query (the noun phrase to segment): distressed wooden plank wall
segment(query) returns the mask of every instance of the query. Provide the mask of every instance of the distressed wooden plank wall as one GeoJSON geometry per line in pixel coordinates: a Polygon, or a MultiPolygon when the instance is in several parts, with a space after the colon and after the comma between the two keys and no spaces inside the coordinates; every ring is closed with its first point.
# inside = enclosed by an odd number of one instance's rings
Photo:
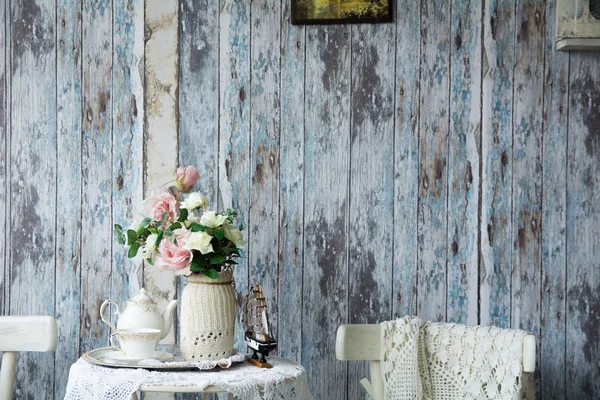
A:
{"type": "MultiPolygon", "coordinates": [[[[143,273],[112,240],[112,224],[128,222],[148,189],[169,181],[176,164],[199,166],[202,192],[221,209],[235,206],[248,229],[249,247],[235,274],[238,288],[245,290],[254,279],[264,283],[280,345],[279,354],[304,363],[316,398],[352,399],[365,398],[357,380],[366,373],[366,364],[335,361],[334,335],[338,324],[373,322],[413,313],[428,319],[518,327],[533,331],[538,338],[537,398],[600,398],[600,280],[599,271],[600,181],[600,53],[554,51],[554,1],[520,0],[447,0],[445,7],[432,0],[395,0],[395,23],[370,25],[290,26],[291,2],[246,1],[68,0],[0,1],[0,221],[2,226],[0,310],[6,314],[55,314],[61,331],[57,353],[20,357],[17,398],[33,395],[35,387],[50,387],[43,398],[63,398],[68,368],[82,351],[107,343],[107,330],[99,321],[98,308],[104,297],[124,301],[138,285],[143,273]]],[[[145,267],[143,282],[162,304],[179,294],[184,283],[145,267]]],[[[166,340],[177,341],[177,330],[166,340]]]]}

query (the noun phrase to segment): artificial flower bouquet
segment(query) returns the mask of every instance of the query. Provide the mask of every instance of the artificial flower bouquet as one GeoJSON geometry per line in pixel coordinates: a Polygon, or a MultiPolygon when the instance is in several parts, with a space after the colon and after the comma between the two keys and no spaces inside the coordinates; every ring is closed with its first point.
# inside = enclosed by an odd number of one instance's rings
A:
{"type": "Polygon", "coordinates": [[[145,260],[151,265],[155,265],[163,270],[172,270],[177,275],[189,275],[193,273],[201,273],[216,280],[219,272],[236,264],[235,258],[240,257],[240,248],[246,244],[241,231],[243,227],[234,223],[237,215],[235,209],[218,212],[208,210],[208,201],[200,192],[192,192],[194,186],[199,179],[199,173],[195,167],[178,168],[175,174],[173,186],[154,189],[148,198],[143,201],[141,211],[143,218],[126,229],[115,223],[114,230],[117,241],[128,249],[128,258],[135,258],[141,250],[145,260]]]}

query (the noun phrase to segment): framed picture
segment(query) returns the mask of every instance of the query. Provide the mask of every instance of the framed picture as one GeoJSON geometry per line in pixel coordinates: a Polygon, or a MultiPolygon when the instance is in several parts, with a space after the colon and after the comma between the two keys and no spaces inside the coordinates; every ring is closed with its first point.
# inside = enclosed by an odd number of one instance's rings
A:
{"type": "Polygon", "coordinates": [[[292,8],[292,24],[298,25],[309,24],[355,23],[389,22],[392,21],[392,0],[291,0],[292,8]]]}

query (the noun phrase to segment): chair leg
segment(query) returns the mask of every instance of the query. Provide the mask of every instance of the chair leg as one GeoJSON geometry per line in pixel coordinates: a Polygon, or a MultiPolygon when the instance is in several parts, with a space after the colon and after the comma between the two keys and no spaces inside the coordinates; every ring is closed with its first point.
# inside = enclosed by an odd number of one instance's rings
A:
{"type": "Polygon", "coordinates": [[[2,353],[2,360],[0,372],[0,399],[7,400],[13,400],[14,386],[16,373],[16,369],[17,353],[8,351],[2,353]]]}

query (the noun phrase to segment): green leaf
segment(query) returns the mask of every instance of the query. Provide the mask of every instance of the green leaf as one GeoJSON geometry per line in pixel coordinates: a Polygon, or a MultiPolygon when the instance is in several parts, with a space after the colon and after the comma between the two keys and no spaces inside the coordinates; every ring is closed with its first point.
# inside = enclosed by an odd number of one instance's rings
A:
{"type": "Polygon", "coordinates": [[[153,260],[150,258],[149,258],[145,261],[149,263],[148,264],[153,266],[154,264],[153,260]]]}
{"type": "Polygon", "coordinates": [[[190,270],[193,272],[200,272],[205,270],[204,261],[203,257],[199,256],[201,257],[194,257],[192,261],[190,266],[190,270]]]}
{"type": "Polygon", "coordinates": [[[217,279],[218,275],[217,271],[214,268],[210,268],[212,269],[206,271],[202,271],[202,273],[208,277],[213,279],[217,279]]]}
{"type": "Polygon", "coordinates": [[[188,215],[188,210],[184,208],[181,208],[180,210],[180,214],[178,220],[179,222],[183,222],[187,219],[188,215]]]}
{"type": "Polygon", "coordinates": [[[137,240],[138,236],[136,232],[136,231],[130,229],[126,231],[127,235],[127,244],[129,245],[133,245],[133,243],[137,240]]]}
{"type": "Polygon", "coordinates": [[[194,232],[205,231],[209,228],[205,226],[200,224],[194,223],[192,223],[191,227],[191,231],[194,232]]]}
{"type": "Polygon", "coordinates": [[[224,238],[224,231],[221,229],[215,229],[213,232],[214,236],[218,238],[219,240],[224,238]]]}
{"type": "Polygon", "coordinates": [[[224,255],[216,255],[210,258],[212,259],[210,260],[211,264],[215,265],[217,264],[221,264],[226,260],[226,256],[224,255]]]}
{"type": "Polygon", "coordinates": [[[138,242],[134,242],[129,249],[128,253],[128,257],[130,258],[134,258],[137,254],[140,247],[140,243],[138,242]]]}
{"type": "Polygon", "coordinates": [[[120,232],[124,231],[123,230],[122,227],[118,224],[114,224],[114,229],[115,233],[120,232]]]}
{"type": "Polygon", "coordinates": [[[141,226],[144,228],[149,228],[153,221],[152,222],[152,218],[144,218],[141,223],[141,226]]]}
{"type": "Polygon", "coordinates": [[[158,229],[156,227],[152,226],[151,225],[148,229],[152,234],[156,234],[158,233],[158,229]]]}
{"type": "Polygon", "coordinates": [[[156,246],[160,246],[159,245],[162,240],[164,235],[164,231],[162,230],[158,230],[157,237],[157,239],[155,243],[156,246]]]}
{"type": "Polygon", "coordinates": [[[179,229],[183,226],[182,225],[180,222],[176,222],[170,225],[169,230],[173,231],[174,230],[179,229]]]}
{"type": "Polygon", "coordinates": [[[224,261],[224,265],[225,264],[237,265],[238,263],[233,260],[229,259],[229,260],[224,261]]]}

